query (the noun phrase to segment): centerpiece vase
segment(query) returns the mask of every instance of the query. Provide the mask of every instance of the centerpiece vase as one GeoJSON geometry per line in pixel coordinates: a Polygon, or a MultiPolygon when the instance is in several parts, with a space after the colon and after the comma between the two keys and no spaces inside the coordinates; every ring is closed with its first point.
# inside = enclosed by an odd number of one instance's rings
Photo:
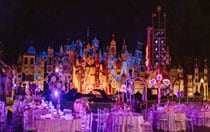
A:
{"type": "Polygon", "coordinates": [[[60,110],[60,97],[58,97],[57,108],[57,114],[59,114],[60,110]]]}

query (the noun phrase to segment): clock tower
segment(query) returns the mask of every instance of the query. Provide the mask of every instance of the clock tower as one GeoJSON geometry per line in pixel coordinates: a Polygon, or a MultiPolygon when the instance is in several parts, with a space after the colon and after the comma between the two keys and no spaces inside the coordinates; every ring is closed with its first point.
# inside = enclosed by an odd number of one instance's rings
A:
{"type": "Polygon", "coordinates": [[[110,55],[112,58],[116,57],[117,53],[117,47],[115,39],[114,40],[115,35],[113,33],[112,38],[112,40],[110,44],[110,48],[109,51],[110,55]]]}

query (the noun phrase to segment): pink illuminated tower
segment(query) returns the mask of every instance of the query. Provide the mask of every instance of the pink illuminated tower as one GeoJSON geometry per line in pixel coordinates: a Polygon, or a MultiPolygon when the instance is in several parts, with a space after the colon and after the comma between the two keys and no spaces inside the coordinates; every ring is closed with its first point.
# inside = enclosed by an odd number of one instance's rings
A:
{"type": "MultiPolygon", "coordinates": [[[[156,83],[151,87],[156,88],[157,88],[158,100],[158,104],[160,104],[161,100],[161,93],[162,95],[161,89],[163,85],[162,81],[162,77],[166,75],[163,74],[169,75],[167,74],[168,72],[167,67],[168,67],[170,59],[169,51],[169,47],[167,42],[166,25],[166,18],[167,16],[165,12],[162,12],[161,6],[157,6],[157,9],[155,13],[152,13],[152,26],[148,27],[147,30],[147,38],[146,57],[146,63],[148,78],[155,80],[156,83]]],[[[168,79],[171,77],[167,76],[167,80],[168,79]]]]}
{"type": "Polygon", "coordinates": [[[147,71],[150,72],[150,70],[160,69],[162,70],[166,70],[167,66],[168,64],[169,66],[169,50],[167,42],[166,25],[166,16],[167,16],[165,12],[162,12],[161,7],[162,6],[157,6],[157,10],[156,12],[152,14],[152,26],[147,28],[147,44],[146,55],[146,59],[147,71]]]}

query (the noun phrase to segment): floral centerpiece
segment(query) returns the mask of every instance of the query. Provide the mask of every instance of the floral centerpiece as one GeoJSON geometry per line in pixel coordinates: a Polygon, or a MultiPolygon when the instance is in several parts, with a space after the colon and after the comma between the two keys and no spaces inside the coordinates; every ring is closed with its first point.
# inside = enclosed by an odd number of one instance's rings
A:
{"type": "Polygon", "coordinates": [[[48,83],[50,91],[51,91],[51,99],[53,99],[55,101],[57,98],[57,110],[59,114],[60,110],[60,104],[61,106],[60,101],[61,97],[60,97],[62,92],[67,93],[69,92],[69,81],[67,77],[63,74],[61,73],[63,72],[58,72],[58,69],[57,69],[55,74],[53,74],[52,73],[51,78],[48,83]]]}
{"type": "Polygon", "coordinates": [[[180,102],[182,97],[184,97],[184,92],[180,90],[179,89],[176,93],[176,95],[179,99],[179,104],[180,102]]]}
{"type": "Polygon", "coordinates": [[[75,113],[86,112],[90,111],[90,109],[89,105],[87,101],[83,99],[79,99],[75,100],[75,101],[73,105],[73,110],[75,113]]]}

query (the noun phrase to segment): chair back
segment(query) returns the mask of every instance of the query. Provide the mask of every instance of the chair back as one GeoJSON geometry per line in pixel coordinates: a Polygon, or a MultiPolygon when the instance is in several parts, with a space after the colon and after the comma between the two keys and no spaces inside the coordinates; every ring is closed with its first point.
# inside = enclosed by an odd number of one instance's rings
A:
{"type": "Polygon", "coordinates": [[[93,115],[92,111],[91,113],[84,113],[86,112],[80,114],[83,114],[79,116],[81,116],[81,130],[83,131],[87,131],[91,132],[92,130],[93,115]]]}

